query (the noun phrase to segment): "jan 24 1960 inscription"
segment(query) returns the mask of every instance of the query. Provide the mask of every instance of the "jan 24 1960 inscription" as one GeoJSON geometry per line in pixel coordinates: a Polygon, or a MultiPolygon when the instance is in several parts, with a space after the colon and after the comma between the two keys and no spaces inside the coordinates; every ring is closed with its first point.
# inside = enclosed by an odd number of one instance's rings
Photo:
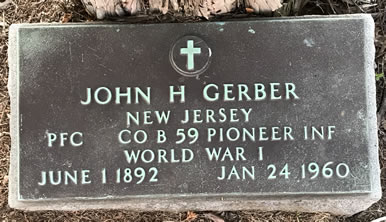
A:
{"type": "Polygon", "coordinates": [[[19,26],[15,28],[17,60],[17,124],[18,152],[18,197],[20,201],[70,198],[109,198],[116,197],[178,195],[206,196],[249,195],[343,194],[357,193],[363,194],[372,192],[374,165],[374,136],[373,90],[367,54],[373,52],[366,41],[365,20],[356,17],[320,20],[310,19],[230,22],[187,24],[137,25],[47,25],[19,26]]]}

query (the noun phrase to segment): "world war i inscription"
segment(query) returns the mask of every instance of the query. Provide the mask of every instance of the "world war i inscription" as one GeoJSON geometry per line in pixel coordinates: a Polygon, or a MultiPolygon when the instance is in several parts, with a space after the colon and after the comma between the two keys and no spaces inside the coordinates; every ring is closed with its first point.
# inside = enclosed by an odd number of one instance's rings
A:
{"type": "MultiPolygon", "coordinates": [[[[332,195],[336,199],[362,198],[368,204],[378,198],[379,194],[375,116],[374,74],[372,69],[373,47],[372,19],[366,16],[308,18],[187,24],[129,25],[18,25],[11,28],[10,64],[11,74],[9,86],[12,100],[12,156],[10,205],[31,208],[40,202],[55,201],[40,208],[57,208],[55,200],[78,203],[84,200],[92,201],[111,200],[114,207],[114,199],[127,203],[137,198],[144,201],[148,198],[166,202],[201,197],[205,200],[222,200],[226,207],[228,197],[256,201],[286,197],[300,200],[319,195],[332,195]]],[[[199,208],[200,200],[185,207],[199,208]]],[[[212,209],[204,203],[201,208],[212,209]]]]}

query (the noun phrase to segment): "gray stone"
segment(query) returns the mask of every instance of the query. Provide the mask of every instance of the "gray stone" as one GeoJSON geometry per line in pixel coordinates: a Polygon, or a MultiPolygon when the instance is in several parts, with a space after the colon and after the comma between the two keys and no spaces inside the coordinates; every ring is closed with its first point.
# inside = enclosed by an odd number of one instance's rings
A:
{"type": "Polygon", "coordinates": [[[11,26],[9,58],[10,67],[9,88],[11,100],[11,134],[12,138],[9,203],[12,208],[32,210],[54,209],[67,210],[110,208],[124,208],[136,210],[245,210],[251,209],[326,212],[338,214],[351,214],[366,208],[381,198],[377,140],[374,69],[374,24],[370,15],[287,18],[208,23],[140,25],[98,24],[24,24],[11,26]],[[177,93],[173,102],[170,96],[171,86],[175,91],[185,90],[184,102],[177,93]],[[169,113],[168,123],[158,121],[156,111],[169,113]],[[219,160],[210,159],[210,153],[221,148],[219,160]],[[131,96],[117,96],[116,88],[123,94],[130,86],[131,96]],[[136,163],[128,156],[140,153],[136,163]],[[186,112],[191,114],[189,122],[184,122],[186,112]],[[165,132],[166,141],[160,136],[159,132],[165,132]],[[93,96],[88,102],[88,89],[93,96]],[[139,125],[135,120],[138,111],[139,125]],[[195,114],[198,122],[192,122],[195,114]]]}

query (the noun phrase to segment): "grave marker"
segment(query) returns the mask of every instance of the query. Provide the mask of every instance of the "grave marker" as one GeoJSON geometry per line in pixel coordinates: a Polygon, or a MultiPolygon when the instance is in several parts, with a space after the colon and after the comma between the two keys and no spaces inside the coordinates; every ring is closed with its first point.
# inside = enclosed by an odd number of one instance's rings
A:
{"type": "Polygon", "coordinates": [[[9,58],[10,63],[11,129],[12,141],[9,202],[12,207],[31,210],[54,209],[126,208],[140,210],[230,210],[249,209],[315,211],[328,211],[334,213],[352,213],[362,210],[381,197],[379,174],[375,102],[373,24],[371,16],[363,15],[338,16],[183,24],[133,25],[105,24],[51,24],[15,25],[11,26],[9,58]]]}

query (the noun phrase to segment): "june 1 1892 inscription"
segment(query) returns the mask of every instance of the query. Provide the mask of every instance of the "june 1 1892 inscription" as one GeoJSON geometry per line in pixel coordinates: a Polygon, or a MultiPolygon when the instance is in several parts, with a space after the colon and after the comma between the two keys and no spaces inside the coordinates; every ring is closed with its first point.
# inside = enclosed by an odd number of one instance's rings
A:
{"type": "Polygon", "coordinates": [[[329,194],[368,193],[372,191],[372,155],[377,149],[373,142],[377,131],[373,129],[374,111],[373,82],[366,53],[374,52],[368,48],[364,19],[298,19],[294,23],[281,20],[182,24],[132,25],[48,25],[18,26],[13,29],[17,55],[14,99],[17,109],[13,122],[18,142],[17,170],[18,186],[18,197],[20,201],[70,198],[106,198],[139,196],[186,195],[196,196],[329,194]]]}

